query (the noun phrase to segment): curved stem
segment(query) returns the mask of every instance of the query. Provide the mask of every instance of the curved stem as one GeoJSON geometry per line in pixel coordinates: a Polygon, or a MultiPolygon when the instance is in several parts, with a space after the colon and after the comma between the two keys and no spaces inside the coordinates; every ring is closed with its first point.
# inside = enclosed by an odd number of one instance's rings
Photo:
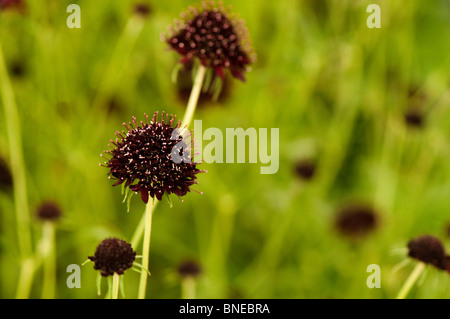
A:
{"type": "MultiPolygon", "coordinates": [[[[146,207],[145,216],[145,225],[143,245],[142,262],[142,266],[144,269],[148,269],[149,261],[150,240],[151,236],[152,216],[154,207],[155,207],[153,198],[150,198],[148,203],[146,207]]],[[[146,290],[148,274],[145,270],[141,272],[140,280],[138,296],[139,299],[145,299],[146,290]]]]}
{"type": "Polygon", "coordinates": [[[411,289],[414,284],[417,280],[422,272],[425,268],[425,263],[421,262],[418,262],[412,273],[410,275],[404,284],[397,296],[396,299],[404,299],[407,295],[411,289]]]}
{"type": "Polygon", "coordinates": [[[201,64],[200,64],[197,71],[192,89],[184,117],[182,121],[182,125],[188,127],[194,115],[200,94],[206,74],[207,68],[201,64]]]}
{"type": "Polygon", "coordinates": [[[112,295],[111,298],[114,299],[118,299],[119,290],[119,286],[120,276],[115,272],[113,275],[112,291],[112,295]]]}

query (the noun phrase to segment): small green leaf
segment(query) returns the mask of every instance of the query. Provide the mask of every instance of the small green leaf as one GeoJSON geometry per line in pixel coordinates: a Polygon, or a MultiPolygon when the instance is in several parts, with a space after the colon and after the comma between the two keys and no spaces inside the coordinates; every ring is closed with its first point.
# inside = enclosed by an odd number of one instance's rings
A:
{"type": "Polygon", "coordinates": [[[206,74],[205,79],[203,83],[203,90],[202,88],[203,93],[207,93],[210,88],[212,83],[213,77],[213,70],[209,68],[208,67],[206,74]]]}
{"type": "Polygon", "coordinates": [[[175,84],[177,83],[178,77],[179,72],[183,66],[181,63],[177,63],[172,72],[171,77],[172,82],[175,84]]]}
{"type": "Polygon", "coordinates": [[[221,92],[222,92],[223,84],[223,80],[217,77],[216,77],[213,84],[213,96],[212,98],[214,102],[217,102],[218,99],[221,92]]]}
{"type": "Polygon", "coordinates": [[[139,272],[146,271],[150,277],[151,275],[151,274],[149,270],[145,268],[140,264],[135,262],[133,262],[133,266],[138,268],[141,270],[139,270],[135,268],[134,269],[134,270],[139,272]]]}
{"type": "Polygon", "coordinates": [[[102,277],[100,273],[98,273],[96,284],[97,288],[97,293],[100,297],[101,293],[101,281],[102,277]]]}
{"type": "Polygon", "coordinates": [[[128,214],[130,210],[131,200],[133,194],[132,191],[128,197],[127,204],[127,212],[128,214]]]}
{"type": "Polygon", "coordinates": [[[165,196],[170,207],[171,208],[173,208],[173,203],[170,196],[168,196],[170,195],[166,193],[165,195],[167,196],[165,196]]]}

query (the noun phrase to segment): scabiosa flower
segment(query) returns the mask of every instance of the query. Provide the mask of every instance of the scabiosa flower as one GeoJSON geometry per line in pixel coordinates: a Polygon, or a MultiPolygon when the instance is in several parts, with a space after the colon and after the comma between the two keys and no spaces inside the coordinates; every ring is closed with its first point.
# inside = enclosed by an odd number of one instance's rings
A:
{"type": "Polygon", "coordinates": [[[203,2],[201,7],[190,7],[187,12],[181,14],[182,20],[176,20],[174,28],[170,29],[168,36],[163,36],[163,40],[167,42],[169,46],[183,56],[181,63],[185,63],[189,61],[193,58],[198,58],[204,67],[211,67],[218,76],[224,78],[224,68],[229,69],[234,77],[245,80],[244,74],[250,64],[254,62],[255,56],[252,50],[248,33],[243,21],[230,14],[222,5],[211,2],[203,2]]]}
{"type": "Polygon", "coordinates": [[[201,267],[196,261],[192,260],[185,260],[178,266],[177,271],[179,275],[181,278],[192,277],[197,277],[202,273],[202,269],[201,267]]]}
{"type": "Polygon", "coordinates": [[[152,9],[148,4],[144,3],[138,3],[134,5],[134,13],[140,16],[145,18],[146,17],[150,14],[152,13],[152,9]]]}
{"type": "Polygon", "coordinates": [[[107,238],[100,243],[96,249],[94,256],[87,257],[94,263],[94,269],[101,271],[101,275],[105,277],[112,275],[116,273],[120,275],[124,273],[125,270],[132,267],[136,257],[136,252],[133,250],[131,245],[125,241],[117,238],[107,238]]]}
{"type": "Polygon", "coordinates": [[[442,270],[446,269],[447,260],[444,247],[440,239],[430,235],[423,235],[409,241],[408,245],[408,255],[412,258],[416,259],[425,263],[430,264],[437,268],[442,270]]]}
{"type": "Polygon", "coordinates": [[[311,180],[314,176],[316,172],[316,165],[314,161],[308,159],[304,159],[299,161],[295,164],[295,173],[296,173],[298,177],[304,180],[311,180]]]}
{"type": "Polygon", "coordinates": [[[419,128],[423,126],[424,122],[424,116],[420,111],[413,109],[409,110],[404,114],[404,119],[407,125],[412,128],[419,128]]]}
{"type": "Polygon", "coordinates": [[[19,11],[23,11],[25,6],[24,0],[0,0],[0,11],[2,10],[11,9],[15,9],[19,11]]]}
{"type": "Polygon", "coordinates": [[[335,225],[338,231],[345,236],[350,237],[361,237],[373,231],[377,227],[378,221],[377,214],[372,207],[365,205],[356,204],[352,205],[348,205],[339,211],[337,216],[335,225]]]}
{"type": "Polygon", "coordinates": [[[61,210],[59,206],[56,202],[48,200],[43,202],[38,206],[36,211],[36,215],[40,220],[45,221],[54,221],[58,220],[61,216],[62,215],[61,210]]]}
{"type": "Polygon", "coordinates": [[[117,139],[110,142],[116,147],[104,153],[112,157],[102,165],[110,169],[110,175],[118,181],[113,185],[115,186],[123,183],[133,191],[140,194],[144,203],[148,203],[149,196],[161,200],[164,193],[169,194],[173,193],[180,197],[186,195],[193,184],[197,184],[196,174],[204,171],[197,169],[196,164],[190,161],[185,141],[175,130],[180,128],[180,121],[174,126],[175,116],[164,115],[164,111],[159,121],[157,111],[150,122],[147,114],[145,124],[142,120],[139,126],[135,116],[129,125],[123,124],[128,131],[116,132],[117,139]],[[173,155],[179,156],[182,160],[178,163],[173,155]]]}

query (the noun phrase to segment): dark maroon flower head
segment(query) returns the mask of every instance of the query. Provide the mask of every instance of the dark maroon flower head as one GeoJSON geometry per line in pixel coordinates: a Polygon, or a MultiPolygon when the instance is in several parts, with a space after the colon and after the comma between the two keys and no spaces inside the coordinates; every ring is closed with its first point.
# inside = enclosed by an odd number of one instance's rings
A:
{"type": "Polygon", "coordinates": [[[3,10],[10,9],[14,9],[19,11],[23,11],[25,7],[25,1],[23,0],[0,0],[0,11],[3,10]]]}
{"type": "Polygon", "coordinates": [[[134,13],[142,17],[146,17],[150,14],[152,13],[152,9],[148,4],[144,3],[138,3],[134,5],[134,13]]]}
{"type": "Polygon", "coordinates": [[[409,251],[408,254],[411,257],[421,261],[425,263],[430,264],[442,270],[446,269],[446,261],[447,261],[444,247],[440,239],[430,235],[423,235],[409,241],[408,246],[409,251]]]}
{"type": "Polygon", "coordinates": [[[420,111],[411,109],[412,110],[408,110],[404,115],[404,118],[405,122],[409,127],[414,128],[419,128],[423,126],[425,121],[424,114],[423,115],[420,111]]]}
{"type": "Polygon", "coordinates": [[[13,185],[13,179],[9,168],[5,161],[1,158],[0,159],[0,189],[11,189],[13,185]]]}
{"type": "Polygon", "coordinates": [[[107,277],[116,273],[120,275],[129,268],[131,268],[135,260],[136,253],[130,244],[123,240],[115,238],[109,238],[102,241],[97,248],[94,256],[88,256],[89,259],[94,262],[94,269],[101,271],[101,275],[107,277]]]}
{"type": "Polygon", "coordinates": [[[193,58],[198,58],[204,66],[212,68],[216,74],[222,78],[224,77],[224,68],[229,69],[234,77],[245,80],[244,73],[248,68],[248,66],[254,62],[255,56],[252,50],[248,33],[243,21],[231,15],[223,7],[212,2],[203,2],[201,8],[190,7],[188,11],[182,15],[182,21],[177,21],[174,29],[171,29],[168,37],[163,37],[169,46],[183,56],[182,63],[186,63],[193,58]]]}
{"type": "Polygon", "coordinates": [[[179,265],[177,270],[179,275],[183,278],[190,277],[197,277],[202,273],[202,269],[198,263],[196,261],[192,260],[185,260],[179,265]]]}
{"type": "Polygon", "coordinates": [[[61,216],[62,214],[61,210],[59,206],[56,202],[48,200],[46,201],[45,201],[39,205],[36,211],[36,215],[40,220],[45,221],[54,221],[58,220],[61,216]]]}
{"type": "MultiPolygon", "coordinates": [[[[206,171],[197,169],[196,164],[190,160],[190,147],[180,134],[180,120],[174,128],[173,124],[175,117],[166,115],[162,112],[161,120],[158,119],[158,112],[154,112],[151,122],[146,114],[146,122],[141,121],[139,125],[134,116],[129,125],[123,123],[128,131],[116,132],[117,139],[110,142],[116,147],[104,153],[112,157],[102,165],[110,169],[110,175],[117,180],[114,186],[126,183],[125,186],[136,193],[140,192],[142,200],[147,204],[149,197],[161,200],[164,193],[169,194],[173,193],[180,197],[186,195],[193,184],[197,184],[196,174],[206,171]]],[[[192,136],[189,136],[190,141],[192,144],[192,136]]]]}
{"type": "Polygon", "coordinates": [[[374,209],[370,206],[361,204],[353,204],[344,207],[339,211],[337,216],[335,225],[338,231],[343,235],[347,237],[354,237],[352,238],[362,237],[375,230],[378,224],[378,219],[377,214],[374,209]]]}
{"type": "Polygon", "coordinates": [[[300,178],[304,180],[311,180],[314,176],[316,172],[316,165],[314,161],[308,159],[304,159],[299,161],[295,164],[295,172],[299,178],[300,178]]]}

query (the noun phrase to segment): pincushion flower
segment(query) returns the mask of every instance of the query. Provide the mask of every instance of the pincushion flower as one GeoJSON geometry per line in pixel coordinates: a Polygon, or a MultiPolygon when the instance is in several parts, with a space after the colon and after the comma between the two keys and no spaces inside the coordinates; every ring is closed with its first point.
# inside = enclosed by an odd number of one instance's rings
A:
{"type": "Polygon", "coordinates": [[[339,211],[335,221],[335,225],[338,231],[343,235],[350,238],[356,238],[363,237],[374,231],[378,225],[379,222],[377,213],[370,205],[362,204],[351,204],[345,206],[339,211]]]}
{"type": "Polygon", "coordinates": [[[39,219],[43,221],[47,220],[51,221],[55,221],[61,218],[62,214],[61,210],[59,206],[56,202],[48,200],[43,202],[37,207],[36,214],[39,219]]]}
{"type": "Polygon", "coordinates": [[[445,253],[445,249],[440,239],[436,237],[429,235],[423,235],[409,241],[407,247],[408,245],[408,255],[412,258],[416,259],[424,263],[429,264],[437,268],[442,270],[446,268],[447,259],[445,253]]]}
{"type": "Polygon", "coordinates": [[[174,126],[175,116],[164,115],[164,111],[159,121],[157,111],[150,122],[148,115],[144,115],[147,121],[138,123],[135,117],[128,125],[124,123],[127,131],[115,132],[118,138],[110,142],[116,147],[104,153],[112,157],[102,165],[109,168],[110,177],[117,179],[115,186],[123,183],[131,190],[140,194],[143,201],[148,204],[149,196],[161,200],[164,193],[169,194],[173,193],[180,197],[186,195],[193,184],[197,184],[196,174],[204,171],[197,169],[196,164],[189,160],[186,150],[187,148],[182,136],[175,130],[180,128],[180,121],[174,126]],[[184,157],[182,161],[176,160],[174,155],[184,157]]]}
{"type": "Polygon", "coordinates": [[[222,5],[214,2],[203,2],[201,7],[190,7],[187,12],[181,14],[182,20],[177,20],[174,27],[170,29],[169,35],[163,37],[170,47],[183,56],[181,62],[185,63],[194,58],[199,59],[203,66],[212,68],[217,75],[223,78],[225,68],[229,69],[234,77],[245,81],[244,72],[248,70],[249,65],[254,62],[255,56],[252,50],[248,33],[243,21],[230,14],[222,5]]]}
{"type": "Polygon", "coordinates": [[[131,245],[125,241],[117,238],[107,238],[100,243],[97,247],[94,256],[87,257],[94,263],[94,269],[101,271],[101,275],[105,277],[114,275],[115,272],[119,275],[124,274],[124,271],[132,267],[136,257],[136,252],[133,250],[131,245]]]}

